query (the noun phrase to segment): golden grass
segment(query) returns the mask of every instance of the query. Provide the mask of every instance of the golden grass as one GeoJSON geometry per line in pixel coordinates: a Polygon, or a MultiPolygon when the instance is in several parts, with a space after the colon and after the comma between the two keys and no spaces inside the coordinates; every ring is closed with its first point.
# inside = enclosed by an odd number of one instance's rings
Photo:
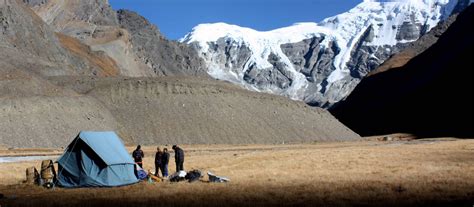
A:
{"type": "Polygon", "coordinates": [[[60,155],[63,153],[63,149],[16,149],[0,148],[0,156],[43,156],[56,155],[60,155]]]}
{"type": "MultiPolygon", "coordinates": [[[[7,198],[0,201],[10,205],[24,205],[32,203],[37,206],[48,200],[49,205],[98,206],[107,204],[116,206],[139,205],[223,205],[342,205],[449,205],[470,204],[474,197],[474,140],[439,141],[429,140],[427,141],[392,142],[349,142],[306,145],[281,145],[275,146],[263,145],[229,146],[184,146],[186,154],[185,170],[199,169],[205,172],[209,170],[219,175],[227,176],[232,180],[229,184],[189,183],[158,183],[154,184],[146,183],[119,188],[93,189],[57,189],[53,191],[20,185],[8,186],[1,186],[0,190],[7,198]]],[[[0,172],[2,176],[0,183],[9,184],[20,181],[24,173],[24,169],[34,163],[17,163],[13,164],[0,164],[0,172]]],[[[155,147],[145,147],[145,169],[153,169],[153,157],[155,147]]],[[[173,158],[170,164],[170,171],[174,172],[173,158]]]]}

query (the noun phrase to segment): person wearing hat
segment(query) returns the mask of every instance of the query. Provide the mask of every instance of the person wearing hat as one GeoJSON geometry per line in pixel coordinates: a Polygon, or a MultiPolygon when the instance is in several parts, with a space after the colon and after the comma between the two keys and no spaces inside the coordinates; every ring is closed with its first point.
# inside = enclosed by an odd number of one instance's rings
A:
{"type": "Polygon", "coordinates": [[[176,172],[184,171],[184,166],[183,168],[184,162],[184,152],[181,148],[176,145],[173,145],[172,149],[174,150],[175,154],[176,172]]]}

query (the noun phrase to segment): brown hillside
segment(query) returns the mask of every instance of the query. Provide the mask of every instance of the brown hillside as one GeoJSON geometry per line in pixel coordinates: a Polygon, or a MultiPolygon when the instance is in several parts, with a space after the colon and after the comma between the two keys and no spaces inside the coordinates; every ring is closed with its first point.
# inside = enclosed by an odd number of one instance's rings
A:
{"type": "Polygon", "coordinates": [[[89,46],[82,43],[78,40],[74,38],[60,33],[56,33],[62,46],[67,49],[73,54],[88,61],[89,63],[94,65],[101,69],[101,71],[97,71],[96,75],[104,77],[115,76],[119,75],[119,69],[115,61],[111,58],[103,53],[99,52],[92,51],[89,46]]]}
{"type": "Polygon", "coordinates": [[[229,144],[303,142],[344,140],[355,139],[359,137],[336,120],[327,111],[317,108],[312,108],[301,102],[292,101],[282,97],[252,92],[240,88],[229,84],[213,80],[181,77],[182,78],[148,78],[136,79],[120,78],[98,79],[77,79],[73,81],[67,78],[54,80],[60,85],[69,88],[96,98],[108,108],[119,123],[119,131],[127,140],[135,143],[152,144],[160,143],[165,144],[181,143],[192,144],[229,144]]]}

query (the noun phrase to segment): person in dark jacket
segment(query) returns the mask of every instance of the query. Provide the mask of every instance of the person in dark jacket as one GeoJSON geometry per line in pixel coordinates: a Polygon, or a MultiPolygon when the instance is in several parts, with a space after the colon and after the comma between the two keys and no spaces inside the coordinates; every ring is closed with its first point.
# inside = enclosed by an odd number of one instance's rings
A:
{"type": "Polygon", "coordinates": [[[162,158],[161,166],[162,176],[166,178],[167,176],[168,178],[168,167],[170,155],[167,148],[164,148],[162,158]]]}
{"type": "Polygon", "coordinates": [[[184,171],[184,166],[183,168],[184,160],[184,152],[181,148],[176,145],[173,145],[172,149],[174,150],[175,154],[176,172],[183,171],[184,171]]]}
{"type": "Polygon", "coordinates": [[[142,169],[143,167],[143,163],[142,159],[144,158],[144,154],[142,150],[141,149],[141,145],[138,145],[136,149],[136,150],[133,151],[132,156],[134,159],[135,163],[137,163],[142,169]]]}
{"type": "Polygon", "coordinates": [[[157,147],[157,151],[155,155],[155,174],[153,175],[158,176],[159,176],[159,172],[161,168],[162,170],[162,163],[163,153],[159,147],[157,147]]]}

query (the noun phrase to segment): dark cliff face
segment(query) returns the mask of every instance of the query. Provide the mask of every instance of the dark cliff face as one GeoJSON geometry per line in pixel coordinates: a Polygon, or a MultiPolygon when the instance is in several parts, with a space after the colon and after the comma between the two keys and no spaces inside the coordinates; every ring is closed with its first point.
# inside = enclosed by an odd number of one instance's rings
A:
{"type": "Polygon", "coordinates": [[[444,20],[446,21],[441,22],[429,32],[421,37],[421,38],[414,42],[404,44],[404,46],[402,50],[393,55],[386,61],[381,65],[374,70],[370,72],[367,76],[371,76],[394,68],[398,68],[404,66],[408,61],[424,52],[429,48],[435,44],[451,25],[457,19],[458,13],[451,15],[448,19],[444,20]]]}
{"type": "Polygon", "coordinates": [[[471,0],[458,0],[458,2],[455,7],[453,11],[453,14],[456,14],[461,12],[471,4],[471,0]]]}
{"type": "Polygon", "coordinates": [[[131,42],[134,46],[133,49],[137,56],[157,74],[161,76],[180,75],[207,76],[207,70],[202,59],[198,55],[196,51],[184,44],[168,40],[162,36],[157,27],[141,16],[137,13],[125,10],[118,10],[117,16],[120,26],[125,29],[128,30],[131,35],[131,42]]]}
{"type": "Polygon", "coordinates": [[[339,120],[358,133],[365,136],[395,133],[411,133],[421,137],[452,137],[470,138],[474,136],[472,126],[472,79],[474,39],[473,21],[474,5],[467,8],[440,38],[437,43],[419,55],[412,59],[403,67],[394,69],[371,76],[363,80],[346,100],[335,107],[331,111],[339,120]]]}

